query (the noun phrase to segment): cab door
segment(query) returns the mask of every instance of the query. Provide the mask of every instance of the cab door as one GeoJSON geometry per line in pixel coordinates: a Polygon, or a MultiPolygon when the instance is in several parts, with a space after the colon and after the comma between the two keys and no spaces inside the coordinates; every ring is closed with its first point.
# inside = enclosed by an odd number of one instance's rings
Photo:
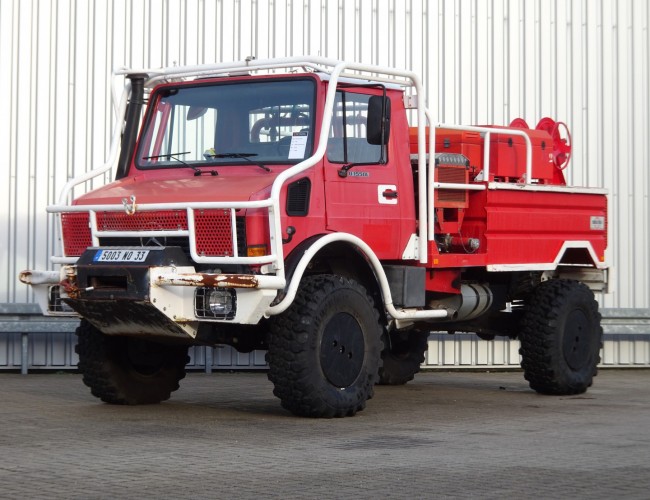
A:
{"type": "Polygon", "coordinates": [[[394,139],[390,138],[390,100],[384,99],[382,89],[363,88],[363,92],[345,89],[337,91],[325,162],[326,228],[331,231],[350,233],[359,237],[371,247],[380,259],[401,259],[411,233],[413,219],[405,217],[404,204],[409,202],[410,197],[400,191],[397,163],[392,145],[394,139]],[[384,119],[384,134],[389,142],[383,146],[377,136],[380,131],[378,120],[384,119]]]}

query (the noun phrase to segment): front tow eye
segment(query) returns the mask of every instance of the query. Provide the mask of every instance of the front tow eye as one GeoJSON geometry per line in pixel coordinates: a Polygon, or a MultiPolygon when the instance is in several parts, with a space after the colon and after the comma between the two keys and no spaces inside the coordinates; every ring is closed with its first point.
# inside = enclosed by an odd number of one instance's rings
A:
{"type": "Polygon", "coordinates": [[[287,244],[291,242],[295,233],[296,233],[296,230],[294,226],[288,226],[286,230],[287,236],[287,238],[283,238],[282,240],[283,244],[287,244]]]}

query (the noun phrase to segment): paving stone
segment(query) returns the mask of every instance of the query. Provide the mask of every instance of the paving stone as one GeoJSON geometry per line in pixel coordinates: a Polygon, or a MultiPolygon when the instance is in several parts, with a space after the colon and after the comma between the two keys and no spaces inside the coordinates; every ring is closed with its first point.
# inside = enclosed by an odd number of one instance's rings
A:
{"type": "Polygon", "coordinates": [[[0,375],[0,498],[143,498],[411,498],[648,498],[650,475],[650,371],[603,370],[585,395],[566,397],[540,396],[529,389],[520,372],[479,372],[423,373],[405,387],[379,387],[366,409],[353,418],[322,420],[296,418],[281,408],[264,373],[190,373],[170,400],[159,405],[131,407],[105,405],[92,397],[77,374],[0,375]]]}

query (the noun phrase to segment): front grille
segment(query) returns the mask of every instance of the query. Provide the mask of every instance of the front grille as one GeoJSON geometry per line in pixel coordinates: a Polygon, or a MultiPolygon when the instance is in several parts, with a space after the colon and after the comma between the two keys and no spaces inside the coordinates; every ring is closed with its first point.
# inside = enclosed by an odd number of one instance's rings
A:
{"type": "Polygon", "coordinates": [[[167,211],[157,211],[153,212],[149,211],[137,212],[130,215],[125,212],[101,212],[97,213],[97,228],[101,231],[142,231],[187,230],[188,226],[187,217],[187,212],[184,210],[169,210],[167,211]]]}
{"type": "MultiPolygon", "coordinates": [[[[98,212],[96,215],[99,246],[166,246],[176,246],[181,248],[186,255],[190,258],[190,244],[188,236],[149,236],[156,231],[188,231],[187,210],[164,210],[162,211],[143,211],[129,215],[124,212],[98,212]],[[148,236],[101,236],[102,231],[135,233],[148,232],[148,236]]],[[[231,257],[235,255],[233,236],[231,210],[218,209],[194,210],[194,229],[197,255],[209,257],[231,257]]],[[[92,243],[89,212],[68,212],[61,214],[64,246],[65,256],[80,256],[92,243]]],[[[247,253],[246,230],[245,217],[236,217],[237,255],[246,257],[247,253]]]]}
{"type": "Polygon", "coordinates": [[[64,255],[69,257],[72,256],[80,256],[92,243],[91,233],[89,221],[89,213],[85,212],[70,212],[61,214],[62,235],[64,244],[64,255]]]}
{"type": "Polygon", "coordinates": [[[216,257],[234,255],[231,215],[229,210],[216,209],[214,210],[196,210],[194,214],[195,226],[196,249],[197,255],[216,257]]]}

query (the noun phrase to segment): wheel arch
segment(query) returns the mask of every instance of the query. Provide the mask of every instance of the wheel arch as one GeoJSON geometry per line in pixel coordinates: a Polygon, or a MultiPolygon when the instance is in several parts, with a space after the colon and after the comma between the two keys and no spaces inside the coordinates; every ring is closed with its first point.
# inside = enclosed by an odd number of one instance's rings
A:
{"type": "MultiPolygon", "coordinates": [[[[300,281],[305,275],[314,274],[335,274],[354,279],[363,285],[377,301],[377,305],[392,303],[385,274],[377,258],[362,240],[346,233],[333,233],[314,236],[303,241],[286,257],[285,264],[286,287],[281,291],[280,301],[267,310],[266,315],[271,316],[281,313],[289,307],[294,299],[300,281]],[[387,286],[382,286],[382,279],[387,286]]],[[[383,305],[380,312],[385,316],[383,305]]]]}
{"type": "Polygon", "coordinates": [[[593,246],[588,242],[582,242],[566,242],[563,246],[555,260],[555,267],[551,270],[546,271],[542,273],[543,280],[554,278],[574,280],[582,282],[588,286],[594,292],[609,292],[609,271],[608,264],[603,257],[599,258],[594,250],[593,246]]]}
{"type": "Polygon", "coordinates": [[[345,277],[354,279],[365,286],[368,290],[374,293],[381,293],[377,278],[370,264],[361,251],[351,243],[342,241],[335,241],[321,248],[314,257],[312,263],[316,269],[345,277]]]}
{"type": "Polygon", "coordinates": [[[591,242],[587,241],[567,241],[562,246],[555,259],[554,263],[558,266],[572,264],[593,266],[595,268],[603,268],[607,266],[604,255],[598,256],[591,242]]]}

